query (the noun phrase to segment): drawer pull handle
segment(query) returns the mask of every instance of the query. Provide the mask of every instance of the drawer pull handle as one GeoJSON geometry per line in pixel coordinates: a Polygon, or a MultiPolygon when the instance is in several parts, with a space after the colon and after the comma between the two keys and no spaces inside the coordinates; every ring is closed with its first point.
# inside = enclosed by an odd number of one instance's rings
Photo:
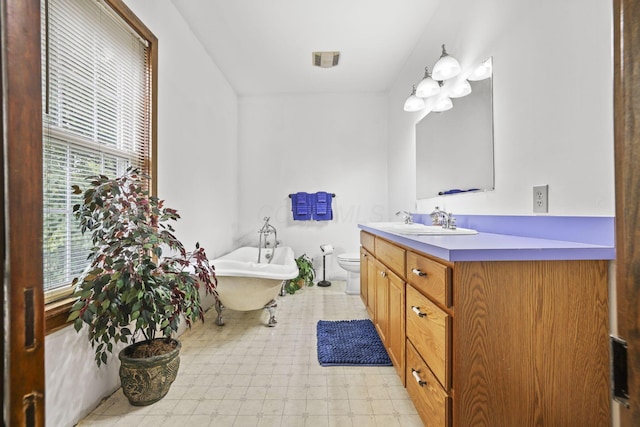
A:
{"type": "Polygon", "coordinates": [[[413,312],[415,312],[420,318],[428,316],[426,314],[421,312],[418,306],[412,306],[411,308],[413,312]]]}
{"type": "Polygon", "coordinates": [[[413,268],[412,271],[412,273],[420,277],[428,276],[426,275],[428,274],[424,272],[419,269],[415,268],[413,268]]]}
{"type": "Polygon", "coordinates": [[[418,384],[422,387],[425,385],[427,385],[427,382],[422,380],[419,375],[419,371],[412,368],[412,374],[418,384]]]}
{"type": "Polygon", "coordinates": [[[387,273],[383,271],[380,271],[380,276],[382,277],[386,277],[387,275],[387,273]]]}

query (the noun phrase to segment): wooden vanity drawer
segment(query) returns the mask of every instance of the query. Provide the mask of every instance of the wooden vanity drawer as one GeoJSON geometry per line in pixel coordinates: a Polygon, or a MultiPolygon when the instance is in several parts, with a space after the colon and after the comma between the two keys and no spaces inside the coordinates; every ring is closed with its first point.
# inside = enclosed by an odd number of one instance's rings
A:
{"type": "Polygon", "coordinates": [[[452,303],[451,276],[451,269],[447,266],[412,252],[407,252],[406,257],[406,275],[407,281],[413,285],[417,289],[428,295],[438,302],[447,307],[451,307],[452,303]]]}
{"type": "Polygon", "coordinates": [[[450,363],[451,317],[439,308],[411,285],[406,285],[406,335],[445,389],[449,391],[451,386],[450,363]]]}
{"type": "Polygon", "coordinates": [[[405,274],[405,250],[393,244],[379,238],[375,238],[375,257],[396,273],[401,276],[405,274]]]}
{"type": "Polygon", "coordinates": [[[443,427],[451,425],[451,399],[438,382],[428,367],[421,358],[416,350],[408,339],[406,345],[406,388],[419,414],[425,425],[443,427]]]}
{"type": "Polygon", "coordinates": [[[372,235],[361,230],[360,234],[360,238],[361,246],[371,253],[374,253],[375,246],[374,242],[376,238],[372,235]]]}

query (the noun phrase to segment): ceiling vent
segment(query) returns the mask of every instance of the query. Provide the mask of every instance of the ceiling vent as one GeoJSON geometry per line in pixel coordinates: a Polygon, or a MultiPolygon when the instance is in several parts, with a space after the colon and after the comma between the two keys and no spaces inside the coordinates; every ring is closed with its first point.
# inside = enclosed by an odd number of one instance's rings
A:
{"type": "Polygon", "coordinates": [[[337,66],[339,61],[340,55],[340,51],[328,51],[324,52],[312,52],[312,61],[313,65],[318,67],[325,68],[329,68],[337,66]]]}

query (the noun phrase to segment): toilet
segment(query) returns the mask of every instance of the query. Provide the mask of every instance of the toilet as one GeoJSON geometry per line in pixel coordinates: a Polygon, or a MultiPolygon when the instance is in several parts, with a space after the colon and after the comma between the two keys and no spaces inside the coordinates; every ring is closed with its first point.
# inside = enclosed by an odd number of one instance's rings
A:
{"type": "Polygon", "coordinates": [[[352,253],[348,253],[337,255],[337,261],[341,268],[347,271],[348,275],[345,293],[354,295],[356,294],[360,294],[360,254],[356,252],[352,253]]]}

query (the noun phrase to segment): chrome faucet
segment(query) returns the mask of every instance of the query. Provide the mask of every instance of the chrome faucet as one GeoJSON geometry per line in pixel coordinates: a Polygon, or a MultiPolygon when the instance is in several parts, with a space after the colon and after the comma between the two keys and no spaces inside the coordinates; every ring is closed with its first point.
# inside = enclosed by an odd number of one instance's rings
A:
{"type": "Polygon", "coordinates": [[[402,216],[405,223],[406,224],[413,224],[413,221],[412,216],[409,212],[405,211],[400,211],[395,214],[397,216],[402,216]]]}
{"type": "Polygon", "coordinates": [[[266,253],[265,257],[268,261],[268,263],[271,263],[273,256],[278,245],[277,235],[277,231],[273,225],[269,224],[270,217],[264,217],[265,223],[259,231],[258,258],[258,263],[262,262],[261,261],[261,257],[263,249],[267,250],[270,245],[268,241],[268,237],[272,234],[274,235],[272,249],[270,253],[266,253]]]}
{"type": "Polygon", "coordinates": [[[430,215],[432,221],[432,225],[439,225],[443,228],[452,230],[456,229],[456,219],[454,218],[452,213],[441,210],[437,205],[430,215]]]}

